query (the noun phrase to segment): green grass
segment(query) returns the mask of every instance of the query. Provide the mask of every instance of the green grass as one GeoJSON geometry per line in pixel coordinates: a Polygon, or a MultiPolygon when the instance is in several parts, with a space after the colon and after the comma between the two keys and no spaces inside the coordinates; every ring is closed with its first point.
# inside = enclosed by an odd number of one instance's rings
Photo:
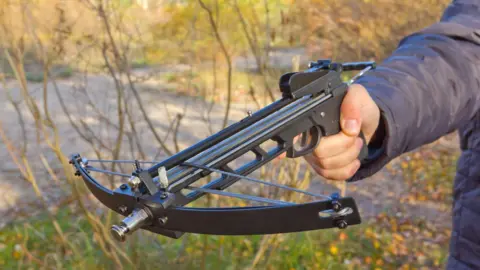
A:
{"type": "Polygon", "coordinates": [[[150,64],[147,59],[143,58],[138,58],[134,59],[133,59],[131,63],[131,67],[134,69],[139,68],[144,68],[149,66],[150,64]]]}
{"type": "Polygon", "coordinates": [[[72,67],[68,66],[62,66],[55,68],[55,69],[54,73],[57,78],[61,78],[64,79],[69,78],[73,75],[74,71],[72,67]]]}
{"type": "MultiPolygon", "coordinates": [[[[365,220],[361,225],[351,226],[344,230],[333,229],[299,233],[265,236],[208,236],[188,234],[177,240],[139,231],[132,235],[127,242],[118,245],[138,269],[176,269],[180,270],[201,269],[248,269],[255,260],[255,269],[300,269],[373,269],[444,269],[447,260],[450,229],[420,217],[413,217],[400,203],[397,209],[388,209],[371,220],[365,220]]],[[[100,247],[93,229],[83,214],[66,207],[59,210],[55,217],[69,244],[64,245],[55,230],[51,218],[45,214],[9,226],[0,232],[0,269],[35,269],[41,267],[67,269],[118,269],[115,263],[107,257],[100,247]]],[[[431,201],[447,205],[451,203],[451,186],[458,154],[446,154],[426,146],[415,152],[402,156],[397,163],[406,185],[412,191],[408,198],[398,198],[399,202],[412,199],[418,202],[431,201]]],[[[125,269],[135,269],[124,260],[125,269]]],[[[106,217],[101,217],[104,223],[106,217]]]]}
{"type": "Polygon", "coordinates": [[[41,72],[26,72],[25,76],[27,80],[27,81],[37,83],[43,82],[44,78],[44,74],[41,72]]]}
{"type": "MultiPolygon", "coordinates": [[[[237,237],[190,235],[185,235],[183,239],[175,240],[159,236],[146,232],[138,232],[126,242],[120,245],[140,269],[154,269],[160,265],[165,269],[243,269],[251,265],[259,250],[265,250],[258,255],[260,259],[254,269],[409,269],[425,267],[429,269],[441,268],[445,263],[448,244],[448,232],[436,231],[435,227],[423,220],[401,220],[383,213],[375,220],[356,226],[352,226],[342,231],[335,229],[310,232],[268,236],[237,237]],[[434,243],[423,239],[441,239],[434,243]]],[[[56,217],[70,244],[63,246],[48,216],[44,215],[23,223],[13,224],[0,232],[0,269],[25,269],[40,267],[40,260],[43,266],[66,269],[115,269],[113,262],[105,256],[96,242],[90,225],[82,216],[64,209],[59,211],[56,217]]]]}

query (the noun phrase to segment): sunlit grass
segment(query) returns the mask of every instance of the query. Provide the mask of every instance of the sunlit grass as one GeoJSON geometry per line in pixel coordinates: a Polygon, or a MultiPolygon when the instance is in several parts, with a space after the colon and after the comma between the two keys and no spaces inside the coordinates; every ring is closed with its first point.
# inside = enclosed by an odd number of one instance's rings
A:
{"type": "MultiPolygon", "coordinates": [[[[139,232],[127,242],[120,244],[130,256],[137,255],[139,269],[153,269],[162,264],[162,269],[243,269],[251,267],[259,250],[264,250],[254,269],[409,269],[427,267],[424,269],[440,269],[446,262],[449,231],[437,230],[434,225],[425,220],[399,219],[384,212],[373,220],[357,226],[352,226],[342,231],[336,229],[279,235],[245,237],[186,235],[178,240],[171,239],[144,232],[139,232]]],[[[0,267],[5,269],[37,267],[41,266],[54,267],[59,264],[68,269],[105,269],[115,269],[114,265],[109,258],[105,257],[95,241],[95,236],[84,219],[65,209],[57,213],[57,217],[70,242],[70,248],[62,248],[49,219],[42,216],[25,223],[11,225],[0,233],[0,267]]]]}

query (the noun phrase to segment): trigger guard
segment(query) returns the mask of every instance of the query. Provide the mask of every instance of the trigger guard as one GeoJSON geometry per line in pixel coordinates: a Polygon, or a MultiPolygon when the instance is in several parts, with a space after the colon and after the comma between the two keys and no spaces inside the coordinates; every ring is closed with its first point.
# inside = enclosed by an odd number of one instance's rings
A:
{"type": "Polygon", "coordinates": [[[313,152],[313,151],[318,145],[322,136],[322,131],[319,126],[314,126],[307,132],[310,132],[310,135],[312,139],[311,143],[304,149],[300,151],[296,151],[294,146],[293,137],[288,149],[285,155],[289,158],[295,158],[307,155],[313,152]]]}

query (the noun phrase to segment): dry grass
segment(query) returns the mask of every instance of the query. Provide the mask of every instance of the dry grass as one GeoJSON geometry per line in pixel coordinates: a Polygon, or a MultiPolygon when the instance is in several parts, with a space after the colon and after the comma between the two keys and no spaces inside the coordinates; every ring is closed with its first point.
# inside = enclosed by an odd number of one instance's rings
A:
{"type": "MultiPolygon", "coordinates": [[[[60,131],[66,125],[96,158],[113,159],[137,157],[143,159],[169,155],[180,150],[178,128],[182,123],[186,106],[167,113],[162,124],[155,120],[146,106],[145,93],[139,86],[153,76],[136,76],[131,67],[155,63],[183,63],[189,67],[187,74],[175,75],[171,82],[189,94],[201,96],[207,101],[201,119],[210,133],[217,129],[210,117],[214,103],[233,104],[238,96],[244,94],[253,106],[262,107],[280,95],[275,84],[281,71],[267,63],[272,47],[306,45],[314,58],[331,57],[341,60],[382,59],[394,48],[401,36],[431,23],[440,16],[440,12],[446,1],[417,1],[407,8],[403,3],[391,1],[187,1],[184,5],[174,4],[146,10],[117,1],[78,0],[74,1],[12,0],[0,2],[0,43],[3,61],[11,76],[2,76],[4,89],[14,97],[9,102],[18,114],[18,124],[6,127],[0,124],[0,138],[8,155],[19,171],[19,177],[29,183],[44,214],[13,224],[0,232],[0,268],[79,269],[148,269],[158,267],[169,269],[406,269],[416,268],[435,269],[445,264],[449,231],[423,220],[393,216],[389,211],[366,223],[343,232],[334,230],[309,233],[247,237],[212,237],[192,235],[174,241],[143,232],[135,234],[126,245],[117,245],[108,234],[108,227],[119,218],[94,203],[83,185],[72,176],[72,169],[62,148],[66,140],[60,131]],[[83,83],[74,87],[83,99],[67,99],[58,84],[54,69],[59,64],[72,67],[76,76],[85,78],[83,83]],[[52,208],[52,203],[44,200],[45,196],[35,169],[39,160],[49,175],[49,185],[59,187],[71,200],[52,208]],[[100,93],[89,90],[88,77],[93,71],[107,76],[112,86],[104,90],[112,100],[107,110],[94,101],[100,93]],[[257,69],[253,73],[239,73],[232,65],[232,58],[247,54],[253,56],[257,69]],[[26,125],[33,130],[36,148],[26,141],[26,125]],[[52,97],[59,102],[61,113],[50,113],[52,97]],[[35,87],[28,83],[30,69],[36,69],[35,87]],[[13,79],[19,87],[14,93],[5,85],[13,79]],[[104,130],[89,124],[93,118],[104,130]],[[13,129],[24,136],[11,136],[13,129]],[[148,132],[150,140],[141,139],[148,132]]],[[[413,191],[413,198],[420,201],[439,200],[449,202],[455,157],[443,158],[436,151],[414,155],[399,168],[413,191]],[[423,165],[426,155],[430,166],[423,165]]],[[[275,164],[261,170],[261,176],[304,188],[309,186],[311,177],[300,160],[275,164]]],[[[214,205],[231,205],[237,202],[213,197],[203,203],[214,205]]],[[[219,122],[224,126],[234,117],[227,104],[219,122]]],[[[292,194],[279,194],[259,188],[258,192],[288,198],[292,194]]],[[[113,186],[114,178],[106,178],[105,183],[113,186]]],[[[115,170],[121,169],[112,164],[104,169],[115,170]]]]}

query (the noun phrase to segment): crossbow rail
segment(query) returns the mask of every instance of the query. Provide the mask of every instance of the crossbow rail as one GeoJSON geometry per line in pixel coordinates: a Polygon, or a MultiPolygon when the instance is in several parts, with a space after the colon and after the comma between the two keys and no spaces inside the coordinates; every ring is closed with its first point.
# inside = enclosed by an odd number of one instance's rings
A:
{"type": "MultiPolygon", "coordinates": [[[[326,61],[318,61],[310,66],[310,70],[300,73],[289,73],[280,78],[280,87],[283,93],[283,98],[200,142],[160,162],[117,160],[89,160],[77,154],[71,156],[70,161],[76,170],[76,175],[81,176],[93,195],[105,206],[127,217],[118,225],[114,225],[111,230],[116,239],[124,241],[127,235],[142,229],[177,239],[184,233],[191,233],[225,235],[241,235],[287,233],[338,227],[342,228],[361,223],[361,219],[354,198],[346,197],[320,195],[291,187],[246,176],[283,153],[292,158],[303,156],[312,152],[322,137],[339,131],[339,107],[349,85],[342,82],[339,75],[342,70],[362,70],[361,74],[376,66],[371,62],[337,64],[326,61]],[[240,180],[271,186],[312,197],[312,201],[305,203],[296,203],[231,192],[224,190],[240,180]],[[248,207],[220,208],[198,208],[185,206],[208,193],[251,201],[256,204],[248,207]],[[92,172],[105,173],[128,178],[128,184],[122,184],[114,190],[104,187],[92,176],[92,172]],[[101,162],[133,163],[136,169],[130,174],[108,171],[90,165],[101,162]],[[239,168],[233,169],[231,165],[246,153],[253,153],[255,158],[239,168]],[[220,177],[202,186],[194,186],[197,181],[213,173],[220,173],[220,177]],[[302,133],[300,150],[294,142],[294,138],[302,133]],[[273,147],[265,149],[266,142],[273,142],[273,147]],[[150,164],[147,169],[141,167],[146,164],[150,164]]],[[[366,153],[364,148],[358,159],[364,160],[366,153]]]]}

